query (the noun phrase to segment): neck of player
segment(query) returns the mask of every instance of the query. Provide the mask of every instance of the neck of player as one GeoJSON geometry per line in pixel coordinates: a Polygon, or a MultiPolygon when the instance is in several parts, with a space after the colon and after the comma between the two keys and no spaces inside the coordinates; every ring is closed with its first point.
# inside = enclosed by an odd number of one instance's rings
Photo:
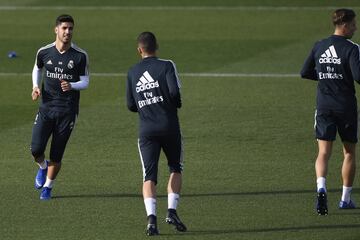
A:
{"type": "Polygon", "coordinates": [[[58,40],[55,43],[57,49],[61,54],[67,51],[71,46],[71,42],[69,42],[65,43],[58,40]]]}
{"type": "Polygon", "coordinates": [[[334,35],[340,36],[350,39],[352,37],[353,33],[351,30],[344,26],[339,27],[341,26],[335,28],[334,35]]]}
{"type": "Polygon", "coordinates": [[[142,57],[144,59],[150,57],[154,57],[157,55],[153,54],[143,54],[142,57]]]}

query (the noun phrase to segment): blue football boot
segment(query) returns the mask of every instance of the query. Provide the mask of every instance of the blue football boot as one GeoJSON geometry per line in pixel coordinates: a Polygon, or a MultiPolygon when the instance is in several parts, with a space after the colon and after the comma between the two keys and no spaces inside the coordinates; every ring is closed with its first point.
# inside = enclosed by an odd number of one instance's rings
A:
{"type": "Polygon", "coordinates": [[[45,168],[47,169],[43,169],[39,168],[36,175],[35,180],[35,188],[37,189],[41,189],[45,183],[47,174],[48,167],[45,168]]]}
{"type": "Polygon", "coordinates": [[[50,200],[51,198],[51,192],[52,188],[44,187],[41,192],[40,197],[41,200],[50,200]]]}
{"type": "Polygon", "coordinates": [[[355,203],[354,202],[350,200],[350,202],[348,203],[345,201],[340,201],[339,204],[339,209],[355,209],[356,207],[355,203]]]}

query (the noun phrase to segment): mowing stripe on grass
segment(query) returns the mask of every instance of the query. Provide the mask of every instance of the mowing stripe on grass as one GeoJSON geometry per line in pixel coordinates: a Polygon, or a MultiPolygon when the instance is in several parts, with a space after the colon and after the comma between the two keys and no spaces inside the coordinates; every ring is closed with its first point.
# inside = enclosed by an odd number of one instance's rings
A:
{"type": "MultiPolygon", "coordinates": [[[[225,78],[296,78],[301,76],[299,74],[291,73],[284,73],[286,74],[280,73],[179,73],[180,76],[191,77],[199,77],[216,78],[220,77],[225,78]]],[[[92,73],[89,75],[93,76],[106,77],[124,77],[128,75],[125,73],[92,73]]],[[[0,73],[0,77],[22,76],[29,76],[30,78],[31,74],[29,73],[0,73]]]]}
{"type": "MultiPolygon", "coordinates": [[[[185,11],[206,11],[210,10],[223,11],[295,11],[302,10],[311,11],[334,10],[340,7],[334,6],[0,6],[0,11],[4,11],[27,10],[32,10],[36,11],[41,10],[85,10],[83,11],[92,10],[117,11],[122,10],[147,10],[151,11],[156,10],[176,10],[185,11]]],[[[360,6],[353,6],[352,9],[360,9],[360,6]]]]}

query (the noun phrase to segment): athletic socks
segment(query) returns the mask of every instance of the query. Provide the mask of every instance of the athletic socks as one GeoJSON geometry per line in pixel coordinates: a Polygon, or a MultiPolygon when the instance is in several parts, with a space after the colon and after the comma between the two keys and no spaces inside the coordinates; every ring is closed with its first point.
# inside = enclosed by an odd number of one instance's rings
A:
{"type": "Polygon", "coordinates": [[[156,199],[154,198],[145,198],[144,201],[146,211],[147,215],[148,216],[152,215],[156,216],[156,199]]]}
{"type": "Polygon", "coordinates": [[[47,177],[46,180],[45,185],[44,183],[43,187],[52,188],[55,181],[56,180],[52,180],[47,177]]]}
{"type": "Polygon", "coordinates": [[[40,169],[42,169],[42,170],[47,168],[48,164],[47,166],[47,161],[45,160],[41,163],[36,163],[38,164],[40,169]]]}
{"type": "Polygon", "coordinates": [[[168,209],[176,209],[179,201],[179,194],[175,193],[169,193],[168,196],[168,209]]]}
{"type": "MultiPolygon", "coordinates": [[[[341,201],[348,203],[350,202],[350,197],[352,189],[352,187],[349,187],[343,186],[341,201]]],[[[326,179],[324,177],[320,177],[318,178],[317,179],[317,191],[319,192],[320,189],[324,189],[326,193],[326,179]]]]}
{"type": "Polygon", "coordinates": [[[320,177],[318,178],[317,179],[317,191],[319,192],[320,189],[324,189],[326,193],[326,179],[324,177],[320,177]]]}
{"type": "Polygon", "coordinates": [[[343,186],[342,197],[341,196],[341,201],[343,201],[347,203],[351,202],[350,201],[350,197],[352,189],[352,187],[349,187],[343,186]]]}
{"type": "MultiPolygon", "coordinates": [[[[152,215],[155,216],[156,216],[156,199],[154,198],[145,198],[144,201],[146,212],[148,217],[152,215]]],[[[176,210],[179,200],[179,194],[175,193],[169,193],[168,196],[168,209],[171,209],[176,210]]],[[[48,180],[47,178],[47,180],[46,183],[48,180]]]]}

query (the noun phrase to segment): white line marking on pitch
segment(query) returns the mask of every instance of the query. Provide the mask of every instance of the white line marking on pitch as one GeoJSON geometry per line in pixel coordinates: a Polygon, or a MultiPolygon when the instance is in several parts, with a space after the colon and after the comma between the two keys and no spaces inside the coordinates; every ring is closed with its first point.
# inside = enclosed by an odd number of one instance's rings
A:
{"type": "MultiPolygon", "coordinates": [[[[91,10],[103,10],[107,11],[130,10],[147,10],[151,11],[156,10],[172,10],[205,11],[211,10],[232,11],[246,11],[250,10],[259,11],[290,11],[305,10],[310,11],[329,10],[333,10],[339,8],[335,6],[0,6],[0,11],[28,10],[32,10],[36,11],[41,10],[82,10],[86,11],[91,10]]],[[[351,9],[360,9],[360,6],[355,6],[351,9]]]]}
{"type": "MultiPolygon", "coordinates": [[[[180,76],[187,77],[203,77],[216,78],[220,77],[225,78],[293,78],[300,77],[300,75],[299,74],[289,73],[179,73],[180,76]]],[[[90,73],[90,76],[107,77],[126,77],[127,73],[90,73]]],[[[6,73],[2,72],[4,73],[0,73],[0,77],[22,76],[26,76],[29,77],[32,75],[29,73],[6,73]]]]}

